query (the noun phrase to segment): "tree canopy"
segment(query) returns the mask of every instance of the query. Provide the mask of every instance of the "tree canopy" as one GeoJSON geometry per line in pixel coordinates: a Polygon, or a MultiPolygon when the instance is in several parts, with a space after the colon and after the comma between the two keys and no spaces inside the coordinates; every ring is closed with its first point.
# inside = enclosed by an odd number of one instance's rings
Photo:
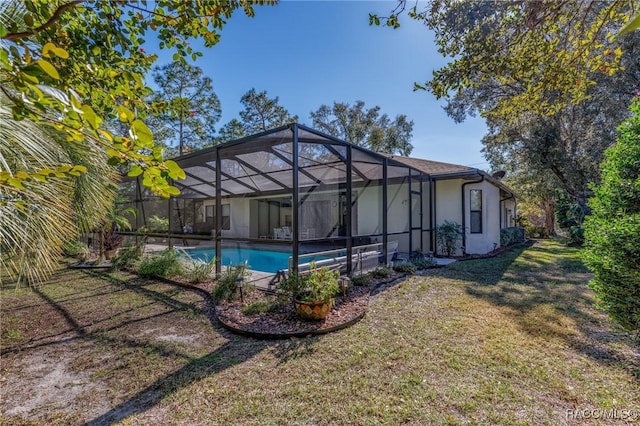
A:
{"type": "MultiPolygon", "coordinates": [[[[130,167],[132,175],[143,175],[143,183],[161,195],[177,194],[178,190],[167,183],[167,178],[181,178],[184,174],[174,162],[162,160],[161,149],[155,146],[152,133],[142,119],[147,111],[145,99],[149,92],[142,79],[156,58],[141,48],[147,36],[157,37],[160,48],[174,50],[174,60],[195,59],[202,54],[193,50],[188,41],[193,38],[202,38],[206,47],[212,47],[219,39],[221,29],[237,8],[252,17],[254,4],[275,3],[271,1],[227,0],[187,1],[159,0],[152,3],[99,0],[93,2],[36,0],[32,1],[15,0],[1,3],[0,37],[3,42],[0,48],[1,88],[10,103],[14,118],[53,127],[64,133],[70,143],[85,143],[87,134],[99,143],[107,154],[111,164],[130,167]],[[118,119],[130,127],[126,135],[112,134],[103,123],[105,119],[118,119]]],[[[22,182],[38,175],[39,170],[25,170],[18,177],[14,171],[3,169],[0,173],[0,184],[19,192],[22,182]]],[[[65,174],[65,165],[54,172],[65,174]]]]}
{"type": "Polygon", "coordinates": [[[240,101],[244,108],[239,112],[240,120],[234,118],[220,129],[218,140],[219,143],[268,130],[277,127],[299,121],[297,115],[291,115],[287,109],[279,104],[279,97],[269,98],[267,91],[263,91],[257,92],[255,88],[252,88],[241,97],[240,101]]]}
{"type": "Polygon", "coordinates": [[[153,133],[156,143],[169,149],[168,158],[213,144],[213,135],[215,131],[215,124],[219,121],[221,114],[220,102],[214,91],[211,78],[204,76],[200,68],[181,61],[176,61],[164,66],[154,68],[153,75],[154,81],[158,87],[152,97],[152,110],[146,121],[153,133]]]}
{"type": "Polygon", "coordinates": [[[357,101],[353,104],[333,102],[333,106],[321,105],[317,110],[309,113],[315,128],[333,136],[354,144],[379,152],[394,153],[407,156],[411,153],[413,147],[410,142],[412,136],[413,124],[405,115],[399,115],[392,119],[385,114],[380,115],[380,106],[366,108],[364,101],[357,101]]]}

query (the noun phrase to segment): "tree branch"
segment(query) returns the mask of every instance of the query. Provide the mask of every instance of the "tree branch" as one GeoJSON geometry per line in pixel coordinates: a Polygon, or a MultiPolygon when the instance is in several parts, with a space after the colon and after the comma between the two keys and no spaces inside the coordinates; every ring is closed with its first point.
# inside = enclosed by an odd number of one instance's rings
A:
{"type": "Polygon", "coordinates": [[[38,27],[34,28],[29,31],[8,34],[1,38],[5,39],[15,41],[32,35],[43,30],[44,30],[53,25],[66,10],[72,8],[85,1],[86,0],[74,0],[57,8],[53,14],[45,23],[38,27]]]}

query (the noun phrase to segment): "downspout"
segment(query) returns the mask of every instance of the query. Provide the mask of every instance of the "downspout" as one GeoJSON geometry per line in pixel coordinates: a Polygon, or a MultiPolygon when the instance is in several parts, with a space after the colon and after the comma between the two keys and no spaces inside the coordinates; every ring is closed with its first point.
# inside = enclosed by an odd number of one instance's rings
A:
{"type": "MultiPolygon", "coordinates": [[[[503,229],[502,224],[502,203],[507,200],[514,198],[514,194],[513,193],[508,197],[504,198],[500,200],[499,205],[499,207],[500,229],[503,229]]],[[[508,227],[507,225],[505,228],[508,227]]]]}
{"type": "Polygon", "coordinates": [[[476,181],[472,181],[463,183],[461,188],[462,202],[462,232],[463,230],[462,237],[462,255],[464,256],[466,253],[466,220],[465,197],[465,189],[466,185],[480,183],[484,181],[484,175],[481,175],[480,179],[476,181]]]}
{"type": "Polygon", "coordinates": [[[437,250],[435,238],[436,214],[435,200],[436,192],[436,182],[430,175],[429,179],[430,183],[429,209],[430,223],[429,235],[430,241],[430,248],[433,253],[436,254],[437,250]]]}

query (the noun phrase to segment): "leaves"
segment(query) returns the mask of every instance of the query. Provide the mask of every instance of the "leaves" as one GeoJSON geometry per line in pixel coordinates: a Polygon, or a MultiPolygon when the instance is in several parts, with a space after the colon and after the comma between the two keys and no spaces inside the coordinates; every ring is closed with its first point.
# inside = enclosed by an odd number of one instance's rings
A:
{"type": "Polygon", "coordinates": [[[626,34],[639,29],[640,27],[640,13],[634,17],[629,20],[626,25],[623,26],[620,30],[618,34],[618,37],[622,35],[626,34]]]}

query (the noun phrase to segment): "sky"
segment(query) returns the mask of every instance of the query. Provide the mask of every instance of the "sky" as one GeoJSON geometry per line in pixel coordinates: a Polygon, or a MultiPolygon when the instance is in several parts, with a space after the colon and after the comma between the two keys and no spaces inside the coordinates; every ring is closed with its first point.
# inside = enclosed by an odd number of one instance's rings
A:
{"type": "MultiPolygon", "coordinates": [[[[465,165],[485,170],[489,167],[481,152],[481,138],[486,132],[484,120],[471,117],[458,125],[441,109],[445,102],[424,91],[413,91],[414,82],[423,83],[431,77],[432,71],[445,65],[447,60],[438,53],[432,34],[424,25],[405,16],[399,29],[369,26],[369,12],[385,16],[397,5],[394,1],[282,1],[276,6],[255,6],[255,17],[247,18],[242,11],[235,12],[222,30],[220,43],[207,50],[198,40],[191,45],[204,55],[195,62],[211,80],[222,107],[222,117],[217,125],[218,129],[233,118],[238,118],[241,96],[252,88],[268,92],[269,97],[278,97],[280,104],[299,117],[299,122],[311,126],[309,114],[323,104],[330,105],[334,102],[354,103],[361,99],[369,109],[377,104],[390,118],[403,113],[414,122],[412,157],[465,165]]],[[[165,65],[171,61],[171,52],[161,51],[156,65],[165,65]]]]}

